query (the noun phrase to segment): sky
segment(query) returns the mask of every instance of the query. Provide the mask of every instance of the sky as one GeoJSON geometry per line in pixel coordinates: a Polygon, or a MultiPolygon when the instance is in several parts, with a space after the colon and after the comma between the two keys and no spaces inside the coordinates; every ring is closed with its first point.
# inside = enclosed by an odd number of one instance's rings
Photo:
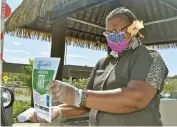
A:
{"type": "MultiPolygon", "coordinates": [[[[35,39],[24,39],[7,35],[5,35],[4,48],[4,55],[3,57],[6,62],[15,63],[19,63],[28,64],[29,57],[31,60],[35,57],[43,56],[44,57],[48,57],[50,56],[51,44],[50,42],[42,41],[35,39]]],[[[94,50],[76,47],[71,46],[67,46],[67,50],[65,56],[66,54],[65,64],[70,65],[74,65],[89,66],[93,67],[100,58],[104,57],[107,53],[103,51],[94,50]]],[[[164,49],[162,50],[157,50],[159,51],[167,66],[169,70],[169,76],[172,76],[177,74],[177,49],[164,49]]],[[[18,6],[19,6],[22,0],[6,0],[6,1],[10,6],[13,12],[18,6]]]]}

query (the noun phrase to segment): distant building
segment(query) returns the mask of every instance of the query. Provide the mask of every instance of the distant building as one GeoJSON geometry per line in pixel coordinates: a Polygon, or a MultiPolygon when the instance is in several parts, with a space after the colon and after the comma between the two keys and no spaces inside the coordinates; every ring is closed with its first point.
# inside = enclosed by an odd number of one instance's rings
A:
{"type": "MultiPolygon", "coordinates": [[[[93,68],[92,67],[82,66],[68,65],[64,65],[63,78],[65,78],[70,79],[68,78],[76,79],[85,78],[89,78],[91,72],[93,68]]],[[[25,64],[18,64],[8,63],[4,62],[3,65],[3,72],[16,73],[22,73],[22,66],[25,64]]]]}
{"type": "Polygon", "coordinates": [[[78,79],[85,78],[89,78],[90,75],[93,68],[92,67],[82,66],[68,65],[64,65],[63,77],[66,78],[78,79]]]}
{"type": "Polygon", "coordinates": [[[3,62],[3,72],[16,73],[22,73],[22,66],[25,64],[16,64],[3,62]]]}

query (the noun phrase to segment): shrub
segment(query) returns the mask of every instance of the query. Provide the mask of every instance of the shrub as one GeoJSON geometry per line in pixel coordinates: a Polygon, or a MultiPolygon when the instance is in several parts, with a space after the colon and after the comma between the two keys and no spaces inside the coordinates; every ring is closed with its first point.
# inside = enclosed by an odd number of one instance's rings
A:
{"type": "Polygon", "coordinates": [[[87,83],[88,83],[88,79],[83,79],[85,78],[76,80],[75,79],[72,81],[67,79],[63,79],[64,82],[67,82],[71,84],[80,89],[84,89],[82,90],[86,89],[87,83]]]}
{"type": "Polygon", "coordinates": [[[26,110],[31,107],[31,102],[15,101],[13,105],[13,118],[14,122],[13,120],[14,123],[19,122],[17,120],[17,116],[26,110]]]}
{"type": "Polygon", "coordinates": [[[177,80],[166,80],[163,91],[161,94],[161,97],[164,98],[170,98],[171,96],[172,91],[173,92],[177,92],[177,80]]]}
{"type": "Polygon", "coordinates": [[[177,92],[177,81],[167,81],[166,83],[165,81],[164,90],[162,90],[166,93],[177,92]]]}
{"type": "Polygon", "coordinates": [[[15,88],[14,91],[15,96],[23,96],[21,95],[26,96],[30,96],[31,95],[31,91],[30,91],[26,88],[15,88]]]}

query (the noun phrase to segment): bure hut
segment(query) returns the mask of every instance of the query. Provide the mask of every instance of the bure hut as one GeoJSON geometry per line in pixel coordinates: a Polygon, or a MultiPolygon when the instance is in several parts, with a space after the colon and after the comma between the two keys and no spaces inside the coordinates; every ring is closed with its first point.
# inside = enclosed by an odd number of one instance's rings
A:
{"type": "Polygon", "coordinates": [[[177,0],[23,0],[21,4],[12,14],[10,18],[6,21],[5,26],[5,30],[8,34],[19,37],[24,38],[28,38],[32,39],[35,38],[48,41],[52,43],[51,56],[54,57],[61,57],[61,63],[57,75],[57,79],[61,80],[62,76],[64,60],[65,48],[66,45],[70,45],[99,50],[109,51],[106,44],[106,40],[102,33],[105,31],[105,19],[109,12],[118,7],[122,7],[123,6],[131,10],[135,13],[139,20],[143,20],[145,25],[145,29],[141,33],[146,37],[141,41],[145,45],[150,46],[153,48],[177,48],[177,35],[176,37],[177,29],[177,0]]]}

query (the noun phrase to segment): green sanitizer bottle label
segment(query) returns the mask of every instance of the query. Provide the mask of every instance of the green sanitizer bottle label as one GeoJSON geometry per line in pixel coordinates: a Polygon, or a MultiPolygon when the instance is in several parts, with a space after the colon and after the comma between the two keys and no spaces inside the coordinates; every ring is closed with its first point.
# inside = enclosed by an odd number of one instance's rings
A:
{"type": "Polygon", "coordinates": [[[49,93],[48,89],[48,85],[51,81],[55,79],[57,71],[59,66],[60,60],[60,58],[50,58],[41,57],[43,58],[38,57],[37,59],[37,56],[34,60],[33,75],[33,93],[34,103],[34,107],[37,112],[37,115],[42,118],[49,122],[51,122],[51,113],[52,101],[52,97],[49,93]]]}

